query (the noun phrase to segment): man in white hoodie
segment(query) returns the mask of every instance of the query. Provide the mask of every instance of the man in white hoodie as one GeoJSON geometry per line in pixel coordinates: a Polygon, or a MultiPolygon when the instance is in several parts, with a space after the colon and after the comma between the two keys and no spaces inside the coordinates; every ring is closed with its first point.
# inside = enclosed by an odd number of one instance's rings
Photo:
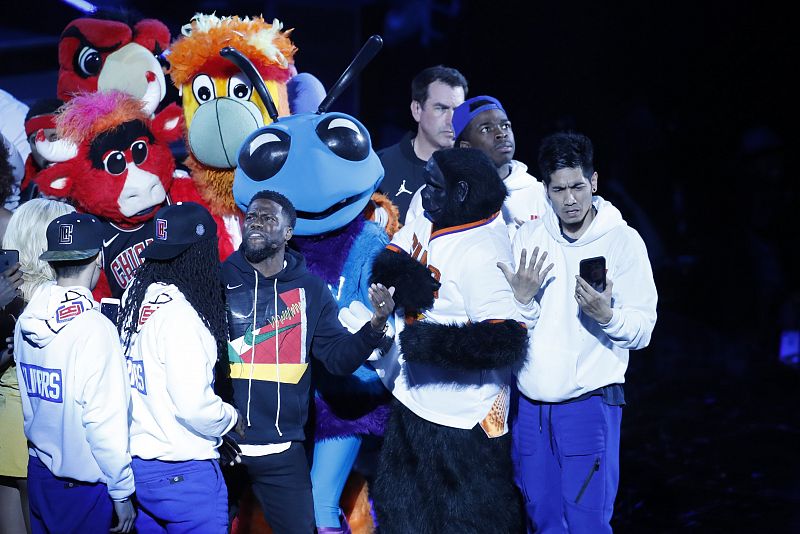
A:
{"type": "MultiPolygon", "coordinates": [[[[455,108],[452,121],[456,147],[477,149],[489,156],[508,191],[502,210],[502,215],[511,239],[522,223],[542,217],[547,208],[547,198],[542,183],[527,172],[528,168],[524,163],[513,159],[515,152],[515,139],[510,121],[500,101],[492,96],[483,95],[468,99],[455,108]]],[[[405,224],[409,224],[423,212],[420,188],[415,194],[411,201],[405,224]]]]}
{"type": "Polygon", "coordinates": [[[520,260],[517,272],[499,263],[513,289],[519,307],[527,306],[534,297],[541,307],[539,322],[530,334],[528,359],[516,378],[519,391],[518,414],[513,429],[516,478],[525,498],[529,532],[611,532],[610,522],[619,478],[619,441],[622,410],[624,403],[623,384],[630,351],[647,347],[656,321],[657,294],[645,245],[637,232],[628,226],[615,206],[594,194],[599,179],[593,167],[593,143],[582,134],[558,133],[543,139],[538,159],[551,207],[542,219],[523,224],[513,240],[514,257],[520,260]],[[605,289],[596,290],[578,274],[581,260],[604,256],[606,268],[605,289]],[[545,251],[552,267],[543,268],[545,251]],[[532,251],[530,265],[526,260],[527,251],[532,251]]]}
{"type": "Polygon", "coordinates": [[[46,285],[35,293],[16,324],[14,344],[26,436],[29,442],[28,486],[32,531],[37,532],[109,532],[114,512],[120,521],[110,532],[131,532],[136,514],[130,498],[134,490],[134,480],[128,448],[128,431],[129,384],[117,332],[111,321],[101,314],[91,292],[98,280],[101,269],[102,224],[90,214],[69,213],[52,221],[47,229],[48,250],[39,257],[51,263],[56,273],[56,283],[46,285]]]}

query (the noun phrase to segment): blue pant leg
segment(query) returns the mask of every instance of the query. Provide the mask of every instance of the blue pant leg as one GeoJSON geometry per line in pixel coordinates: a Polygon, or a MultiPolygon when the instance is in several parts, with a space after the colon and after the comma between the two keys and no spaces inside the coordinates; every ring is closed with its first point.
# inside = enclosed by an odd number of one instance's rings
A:
{"type": "Polygon", "coordinates": [[[108,532],[112,524],[113,505],[106,485],[101,483],[90,484],[54,476],[44,464],[36,457],[30,457],[28,468],[28,486],[31,528],[33,533],[44,533],[57,532],[67,534],[93,532],[108,532]]]}
{"type": "Polygon", "coordinates": [[[315,443],[311,474],[316,525],[320,527],[330,527],[334,528],[340,526],[340,508],[339,503],[343,489],[359,451],[362,440],[358,435],[353,437],[329,439],[315,443]]]}
{"type": "Polygon", "coordinates": [[[604,504],[604,521],[610,523],[613,513],[614,504],[618,490],[620,470],[619,463],[620,445],[622,406],[613,406],[604,404],[607,428],[609,429],[606,442],[606,453],[605,457],[606,493],[604,504]]]}
{"type": "Polygon", "coordinates": [[[531,534],[535,533],[567,533],[563,510],[563,503],[561,497],[561,474],[555,442],[551,437],[551,405],[537,405],[520,395],[518,402],[518,411],[512,427],[512,455],[514,462],[515,480],[522,493],[525,507],[527,532],[531,534]]]}
{"type": "Polygon", "coordinates": [[[610,521],[617,489],[619,469],[619,438],[622,407],[605,405],[601,396],[594,396],[582,401],[553,406],[553,427],[561,464],[563,509],[570,533],[611,533],[610,521]]]}
{"type": "Polygon", "coordinates": [[[156,517],[152,515],[149,509],[142,507],[141,503],[137,501],[137,515],[135,521],[135,531],[137,534],[141,533],[154,534],[166,534],[166,522],[162,522],[156,517]]]}
{"type": "Polygon", "coordinates": [[[196,460],[181,462],[164,462],[157,460],[143,460],[135,457],[132,464],[136,481],[136,493],[140,509],[145,513],[137,517],[136,525],[138,534],[145,534],[166,532],[173,534],[192,532],[227,534],[228,524],[227,501],[227,489],[217,460],[196,460]]]}

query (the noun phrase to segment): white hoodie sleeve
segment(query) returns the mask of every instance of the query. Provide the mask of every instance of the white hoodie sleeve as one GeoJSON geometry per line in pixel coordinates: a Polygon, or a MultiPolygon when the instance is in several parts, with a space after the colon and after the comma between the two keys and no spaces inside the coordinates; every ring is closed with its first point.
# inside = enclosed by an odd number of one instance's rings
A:
{"type": "Polygon", "coordinates": [[[76,369],[76,384],[81,384],[75,401],[83,406],[82,421],[93,456],[106,478],[109,493],[112,499],[122,499],[134,493],[134,481],[129,450],[129,421],[130,387],[124,359],[119,342],[119,336],[112,323],[98,314],[94,317],[86,315],[87,330],[91,329],[92,334],[81,337],[82,349],[81,353],[87,356],[76,369]]]}
{"type": "Polygon", "coordinates": [[[212,437],[221,437],[233,427],[236,421],[236,415],[234,407],[224,402],[213,391],[214,364],[217,357],[217,350],[214,338],[188,303],[173,303],[168,308],[168,313],[159,318],[159,343],[165,356],[166,387],[169,395],[176,409],[176,417],[183,421],[186,425],[202,435],[212,437]],[[175,335],[181,331],[184,335],[175,335]]]}
{"type": "Polygon", "coordinates": [[[648,345],[656,322],[657,293],[645,244],[635,230],[629,229],[622,249],[614,252],[619,259],[608,274],[613,284],[612,291],[612,318],[608,323],[599,325],[614,344],[620,348],[632,350],[641,349],[648,345]]]}

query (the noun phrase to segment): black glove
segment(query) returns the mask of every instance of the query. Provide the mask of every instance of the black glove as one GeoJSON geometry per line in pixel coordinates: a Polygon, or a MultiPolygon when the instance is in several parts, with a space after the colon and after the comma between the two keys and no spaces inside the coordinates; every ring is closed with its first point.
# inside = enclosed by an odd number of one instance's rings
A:
{"type": "Polygon", "coordinates": [[[372,273],[370,283],[380,283],[387,287],[396,287],[393,299],[397,307],[411,314],[423,311],[433,306],[435,292],[440,288],[440,284],[428,268],[406,254],[385,249],[373,260],[372,273]]]}
{"type": "Polygon", "coordinates": [[[241,463],[241,450],[237,442],[227,435],[222,437],[222,443],[219,447],[218,450],[220,457],[219,461],[222,466],[231,466],[241,463]]]}

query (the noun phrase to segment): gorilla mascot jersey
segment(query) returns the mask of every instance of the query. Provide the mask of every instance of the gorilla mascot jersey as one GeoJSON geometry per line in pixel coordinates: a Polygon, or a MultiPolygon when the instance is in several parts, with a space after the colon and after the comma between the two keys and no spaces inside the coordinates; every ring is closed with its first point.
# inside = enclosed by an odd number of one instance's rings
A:
{"type": "MultiPolygon", "coordinates": [[[[284,195],[296,206],[297,220],[291,245],[305,256],[308,270],[325,280],[341,310],[357,300],[367,305],[372,260],[388,243],[388,236],[380,225],[367,220],[364,213],[383,176],[383,169],[371,145],[369,133],[357,119],[347,114],[325,111],[331,100],[325,98],[318,113],[306,113],[283,117],[247,136],[240,150],[233,185],[233,195],[240,208],[244,211],[252,196],[260,190],[271,189],[284,195]]],[[[347,532],[346,522],[340,527],[321,522],[320,505],[338,510],[340,495],[365,435],[381,436],[388,418],[388,393],[372,368],[366,364],[349,377],[332,377],[320,366],[314,367],[314,379],[317,390],[315,401],[315,440],[312,480],[318,528],[331,528],[324,532],[347,532]]],[[[366,497],[363,491],[357,500],[361,503],[349,517],[354,532],[372,532],[372,522],[366,497]]],[[[328,523],[339,524],[338,512],[328,523]]],[[[337,94],[336,86],[328,94],[337,94]]]]}
{"type": "Polygon", "coordinates": [[[538,310],[529,320],[518,313],[511,290],[496,262],[511,262],[511,247],[500,212],[507,191],[492,162],[478,150],[457,148],[436,151],[426,167],[426,184],[422,199],[426,212],[396,233],[390,245],[374,260],[372,281],[395,287],[396,310],[400,308],[406,317],[395,317],[400,332],[391,351],[375,364],[396,399],[381,451],[376,483],[372,488],[382,534],[517,532],[522,528],[521,507],[513,479],[507,420],[512,374],[527,354],[527,329],[519,322],[534,323],[538,310]]]}

